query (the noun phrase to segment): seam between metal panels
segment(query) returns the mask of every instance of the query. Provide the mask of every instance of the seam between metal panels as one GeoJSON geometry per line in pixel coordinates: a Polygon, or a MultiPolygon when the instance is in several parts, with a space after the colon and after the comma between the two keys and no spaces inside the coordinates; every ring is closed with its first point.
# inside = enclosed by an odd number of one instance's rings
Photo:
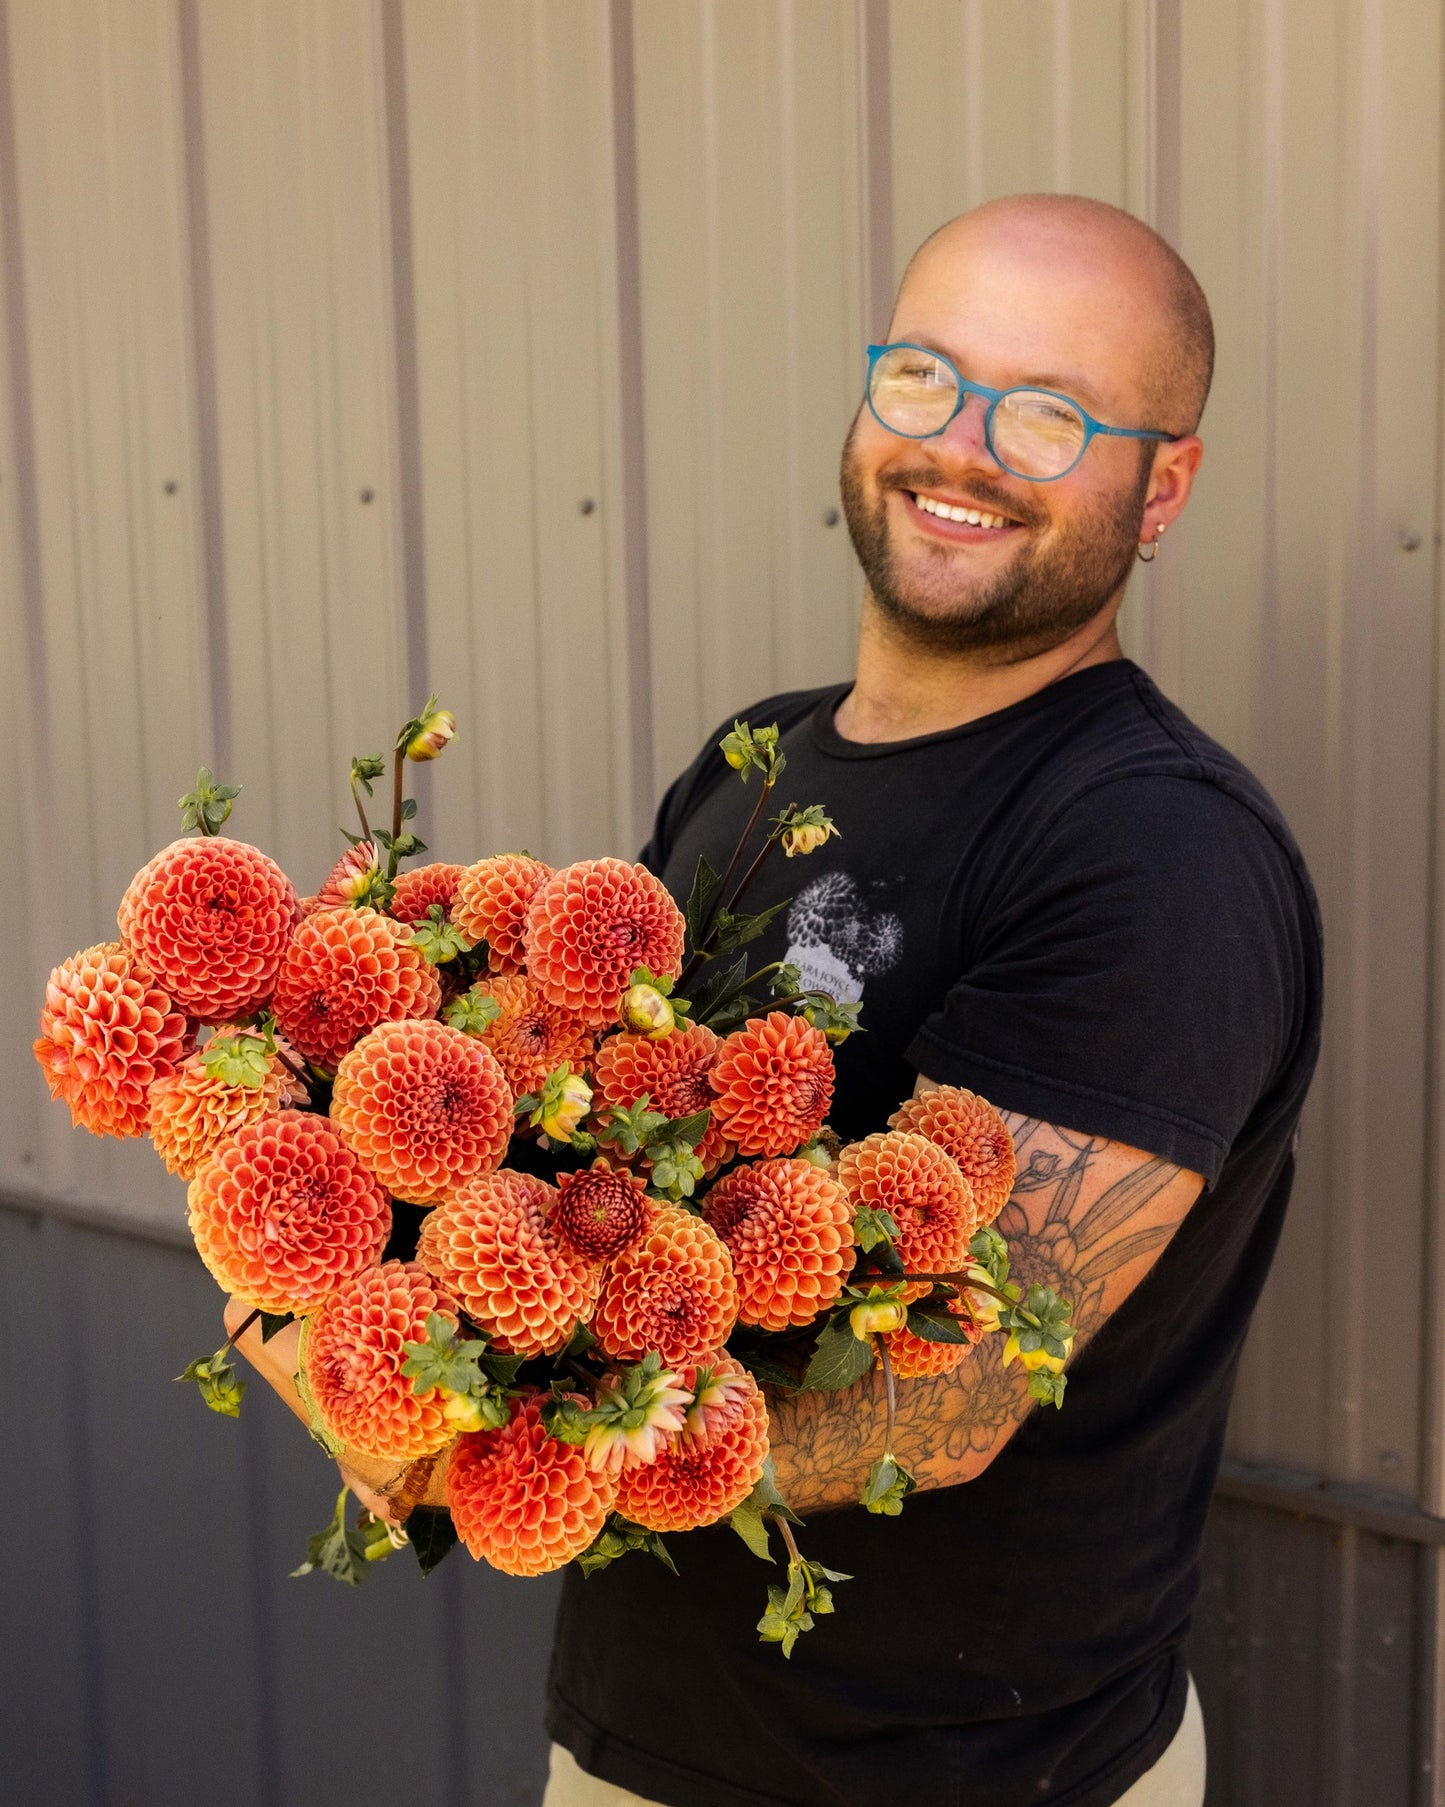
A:
{"type": "Polygon", "coordinates": [[[1369,1531],[1375,1534],[1429,1546],[1445,1546],[1445,1519],[1423,1511],[1408,1499],[1349,1483],[1333,1482],[1298,1471],[1271,1466],[1228,1461],[1221,1468],[1215,1496],[1295,1515],[1369,1531]]]}
{"type": "Polygon", "coordinates": [[[888,0],[859,0],[858,27],[858,57],[860,88],[863,231],[863,291],[868,317],[864,325],[871,338],[883,335],[890,317],[894,283],[894,250],[890,22],[888,0]]]}

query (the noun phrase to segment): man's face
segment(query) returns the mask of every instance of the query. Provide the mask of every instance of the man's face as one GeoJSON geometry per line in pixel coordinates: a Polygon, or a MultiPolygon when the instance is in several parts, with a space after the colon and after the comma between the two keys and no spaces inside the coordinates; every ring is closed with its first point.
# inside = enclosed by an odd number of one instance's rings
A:
{"type": "MultiPolygon", "coordinates": [[[[1005,664],[1049,650],[1089,622],[1123,587],[1136,552],[1156,442],[1095,437],[1072,472],[1051,482],[1031,482],[1004,471],[984,444],[984,399],[972,396],[944,433],[924,441],[899,437],[877,423],[865,402],[850,430],[842,460],[842,500],[853,544],[877,607],[888,622],[914,642],[943,651],[986,651],[1005,664]],[[920,500],[975,510],[1003,525],[960,523],[920,506],[920,500]]],[[[1082,258],[1068,247],[998,225],[981,228],[920,259],[899,298],[888,340],[915,342],[946,354],[964,377],[997,388],[1031,384],[1069,394],[1099,420],[1122,426],[1158,425],[1142,415],[1141,352],[1154,344],[1159,322],[1149,316],[1149,285],[1132,287],[1108,259],[1082,258]]]]}

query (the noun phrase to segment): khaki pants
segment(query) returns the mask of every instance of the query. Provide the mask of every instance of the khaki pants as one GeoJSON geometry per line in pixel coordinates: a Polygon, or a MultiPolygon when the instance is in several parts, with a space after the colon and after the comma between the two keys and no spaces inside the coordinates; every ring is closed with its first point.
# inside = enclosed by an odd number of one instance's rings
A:
{"type": "MultiPolygon", "coordinates": [[[[1205,1794],[1205,1740],[1201,1708],[1191,1676],[1184,1718],[1177,1734],[1153,1767],[1118,1798],[1115,1807],[1202,1807],[1205,1794]]],[[[657,1807],[635,1794],[586,1774],[563,1747],[552,1745],[549,1779],[542,1807],[657,1807]]]]}

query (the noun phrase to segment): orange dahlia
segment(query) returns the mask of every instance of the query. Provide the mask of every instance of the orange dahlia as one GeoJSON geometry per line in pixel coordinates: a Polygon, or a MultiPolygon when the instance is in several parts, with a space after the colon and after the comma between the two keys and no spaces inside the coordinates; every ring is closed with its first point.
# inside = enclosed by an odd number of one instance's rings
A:
{"type": "Polygon", "coordinates": [[[490,971],[500,974],[515,974],[524,968],[523,944],[530,905],[539,888],[552,876],[552,868],[526,855],[502,854],[476,862],[461,873],[451,914],[454,924],[475,941],[484,940],[488,943],[490,971]]]}
{"type": "Polygon", "coordinates": [[[421,1206],[440,1202],[476,1175],[496,1168],[504,1157],[513,1129],[513,1098],[501,1066],[482,1042],[440,1021],[424,1018],[382,1024],[362,1037],[338,1064],[329,1115],[341,1138],[393,1196],[421,1206]]]}
{"type": "Polygon", "coordinates": [[[624,1169],[614,1170],[606,1159],[598,1158],[590,1169],[559,1175],[553,1220],[564,1241],[585,1259],[601,1263],[608,1262],[640,1238],[651,1223],[656,1209],[647,1197],[646,1182],[624,1169]]]}
{"type": "Polygon", "coordinates": [[[514,1402],[510,1422],[503,1430],[463,1434],[447,1469],[446,1498],[459,1537],[472,1555],[511,1575],[534,1576],[557,1569],[587,1548],[599,1534],[616,1498],[617,1480],[610,1472],[590,1470],[582,1448],[550,1437],[541,1425],[539,1397],[514,1402]]]}
{"type": "Polygon", "coordinates": [[[667,1366],[697,1361],[722,1345],[737,1318],[738,1292],[728,1251],[714,1230],[682,1208],[660,1208],[646,1234],[616,1257],[606,1274],[591,1326],[604,1352],[615,1360],[635,1360],[654,1350],[667,1366]]]}
{"type": "Polygon", "coordinates": [[[733,1398],[726,1409],[711,1415],[706,1442],[686,1433],[670,1440],[652,1463],[624,1468],[620,1473],[616,1510],[634,1523],[655,1532],[680,1531],[716,1522],[746,1500],[761,1476],[769,1448],[767,1407],[750,1375],[730,1356],[720,1350],[705,1366],[727,1379],[733,1398]]]}
{"type": "Polygon", "coordinates": [[[212,1023],[250,1014],[269,998],[298,914],[297,895],[289,879],[269,857],[251,845],[215,835],[179,838],[153,857],[130,882],[117,913],[121,938],[179,1006],[203,1022],[212,1023]]]}
{"type": "MultiPolygon", "coordinates": [[[[261,1085],[230,1084],[218,1074],[208,1071],[200,1054],[191,1055],[175,1073],[152,1084],[148,1098],[147,1132],[168,1171],[188,1180],[193,1179],[221,1141],[240,1127],[292,1103],[305,1103],[306,1089],[280,1058],[280,1050],[267,1061],[261,1085]]],[[[225,1025],[216,1030],[221,1035],[237,1033],[235,1026],[225,1025]]]]}
{"type": "Polygon", "coordinates": [[[454,1305],[418,1265],[389,1260],[348,1277],[306,1322],[302,1337],[301,1368],[311,1400],[327,1432],[347,1447],[368,1457],[401,1462],[436,1453],[451,1440],[454,1428],[445,1414],[445,1398],[435,1387],[418,1396],[402,1368],[407,1359],[404,1344],[427,1341],[427,1316],[435,1311],[456,1326],[454,1305]]]}
{"type": "MultiPolygon", "coordinates": [[[[934,1143],[912,1132],[894,1130],[876,1133],[841,1150],[836,1176],[855,1204],[890,1211],[900,1230],[895,1247],[907,1270],[934,1273],[959,1271],[967,1259],[969,1242],[978,1220],[971,1186],[953,1159],[934,1143]]],[[[920,1282],[904,1296],[918,1297],[929,1288],[920,1282]]]]}
{"type": "Polygon", "coordinates": [[[440,1003],[440,986],[436,972],[413,943],[410,929],[373,909],[325,908],[302,921],[284,954],[271,1003],[280,1029],[307,1059],[331,1070],[363,1035],[381,1023],[434,1015],[440,1003]]]}
{"type": "Polygon", "coordinates": [[[572,1250],[561,1238],[551,1214],[556,1195],[552,1186],[532,1175],[505,1169],[478,1176],[435,1208],[422,1224],[416,1258],[456,1297],[469,1316],[507,1352],[528,1356],[555,1353],[565,1345],[579,1320],[589,1316],[597,1296],[601,1271],[572,1250]]]}
{"type": "Polygon", "coordinates": [[[851,1269],[853,1257],[852,1206],[841,1185],[809,1161],[795,1158],[770,1160],[733,1169],[710,1189],[704,1203],[704,1217],[728,1246],[738,1287],[740,1321],[774,1332],[806,1324],[835,1303],[851,1269]]]}
{"type": "Polygon", "coordinates": [[[901,1379],[934,1376],[952,1371],[969,1355],[984,1333],[962,1300],[950,1300],[947,1309],[967,1334],[969,1340],[964,1343],[947,1343],[925,1339],[907,1327],[886,1334],[885,1339],[894,1376],[901,1379]]]}
{"type": "Polygon", "coordinates": [[[348,847],[327,876],[317,894],[318,908],[350,908],[371,894],[373,883],[379,873],[380,853],[375,842],[364,840],[348,847]]]}
{"type": "Polygon", "coordinates": [[[1002,1116],[988,1101],[970,1091],[958,1087],[939,1086],[906,1101],[888,1120],[890,1127],[921,1134],[942,1148],[955,1160],[972,1185],[979,1223],[992,1223],[1009,1199],[1015,1175],[1015,1151],[1012,1137],[1002,1116]]]}
{"type": "Polygon", "coordinates": [[[121,942],[94,945],[71,956],[50,972],[33,1051],[43,1070],[51,1097],[63,1100],[70,1108],[73,1123],[101,1136],[132,1137],[146,1133],[149,1086],[174,1074],[186,1056],[192,1030],[186,1015],[121,942]]]}
{"type": "Polygon", "coordinates": [[[318,894],[314,894],[301,897],[298,901],[299,918],[303,920],[324,908],[331,907],[324,904],[318,894]]]}
{"type": "Polygon", "coordinates": [[[222,1287],[266,1312],[306,1314],[344,1281],[378,1262],[391,1226],[390,1203],[384,1191],[322,1117],[298,1111],[280,1111],[245,1124],[220,1143],[189,1186],[189,1224],[204,1264],[222,1287]]]}
{"type": "Polygon", "coordinates": [[[834,1059],[823,1033],[799,1017],[775,1010],[763,1019],[752,1019],[724,1040],[710,1075],[715,1117],[743,1155],[788,1155],[810,1139],[823,1124],[834,1090],[834,1059]]]}
{"type": "MultiPolygon", "coordinates": [[[[708,1077],[723,1044],[712,1030],[701,1024],[690,1023],[656,1039],[626,1031],[603,1040],[592,1068],[595,1084],[594,1109],[604,1118],[607,1106],[632,1107],[646,1094],[652,1109],[678,1119],[716,1106],[717,1098],[708,1077]]],[[[694,1151],[707,1173],[715,1170],[733,1151],[730,1143],[713,1115],[703,1138],[694,1151]]]]}
{"type": "Polygon", "coordinates": [[[612,857],[578,862],[553,874],[531,900],[523,955],[527,971],[549,1000],[599,1027],[615,1021],[633,969],[645,965],[656,977],[680,975],[685,933],[684,918],[660,880],[644,868],[612,857]]]}
{"type": "Polygon", "coordinates": [[[436,862],[398,874],[394,882],[395,890],[387,912],[395,919],[409,925],[426,918],[431,905],[440,904],[446,914],[450,915],[464,869],[460,865],[436,862]]]}
{"type": "Polygon", "coordinates": [[[591,1060],[596,1040],[591,1031],[575,1014],[551,1004],[529,978],[521,974],[489,977],[472,986],[474,992],[494,998],[501,1012],[479,1037],[498,1059],[516,1095],[539,1091],[549,1074],[565,1061],[578,1072],[591,1060]]]}

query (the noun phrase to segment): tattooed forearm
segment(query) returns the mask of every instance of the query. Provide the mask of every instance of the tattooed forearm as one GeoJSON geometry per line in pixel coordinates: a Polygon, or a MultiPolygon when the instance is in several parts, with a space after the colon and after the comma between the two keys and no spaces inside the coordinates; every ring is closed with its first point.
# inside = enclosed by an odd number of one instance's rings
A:
{"type": "MultiPolygon", "coordinates": [[[[996,1225],[1009,1242],[1013,1278],[1025,1287],[1043,1283],[1073,1301],[1078,1349],[1135,1287],[1174,1233],[1201,1186],[1201,1177],[1136,1150],[1013,1114],[1005,1114],[1019,1158],[1015,1187],[996,1225]]],[[[894,1452],[926,1488],[971,1480],[997,1454],[1032,1407],[1020,1366],[1001,1366],[1002,1338],[992,1335],[947,1376],[899,1381],[894,1452]]],[[[777,1475],[784,1495],[799,1512],[855,1502],[872,1460],[883,1448],[885,1412],[882,1376],[877,1371],[846,1392],[802,1393],[770,1401],[777,1475]]]]}

